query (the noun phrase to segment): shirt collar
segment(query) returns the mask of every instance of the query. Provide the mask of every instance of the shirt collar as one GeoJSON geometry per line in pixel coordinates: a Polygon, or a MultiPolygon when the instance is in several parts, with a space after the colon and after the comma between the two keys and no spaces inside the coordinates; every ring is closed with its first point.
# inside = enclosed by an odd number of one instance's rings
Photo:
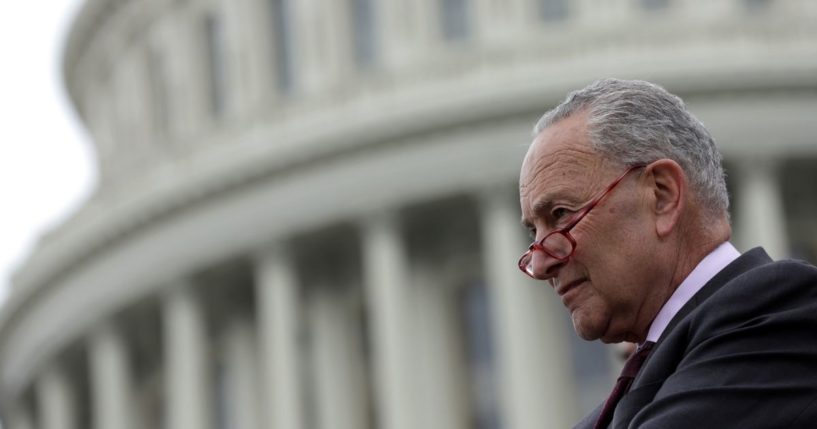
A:
{"type": "Polygon", "coordinates": [[[660,310],[651,325],[647,337],[647,341],[657,342],[663,332],[676,314],[700,289],[720,271],[741,255],[729,241],[723,243],[701,260],[698,264],[679,286],[660,310]]]}

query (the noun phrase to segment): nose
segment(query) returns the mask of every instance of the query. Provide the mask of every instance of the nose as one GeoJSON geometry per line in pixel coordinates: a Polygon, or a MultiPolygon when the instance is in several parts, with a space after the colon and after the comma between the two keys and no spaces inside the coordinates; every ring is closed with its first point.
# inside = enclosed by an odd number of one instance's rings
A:
{"type": "Polygon", "coordinates": [[[563,266],[566,261],[564,260],[560,260],[549,255],[545,252],[541,250],[532,251],[530,266],[533,277],[538,280],[550,280],[558,276],[559,269],[563,266]]]}

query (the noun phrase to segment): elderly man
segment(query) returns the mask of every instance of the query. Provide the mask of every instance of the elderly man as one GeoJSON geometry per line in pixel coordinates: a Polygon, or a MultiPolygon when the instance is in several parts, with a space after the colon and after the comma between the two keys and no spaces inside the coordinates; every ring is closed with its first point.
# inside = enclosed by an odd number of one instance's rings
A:
{"type": "Polygon", "coordinates": [[[535,128],[535,138],[523,162],[520,179],[520,200],[524,223],[535,241],[519,261],[520,270],[536,279],[547,280],[569,312],[577,335],[585,339],[613,343],[627,341],[639,344],[607,400],[575,427],[580,428],[817,428],[817,268],[798,261],[773,262],[761,247],[741,255],[731,244],[727,194],[721,158],[707,129],[687,111],[681,99],[648,82],[606,79],[570,94],[562,104],[544,115],[535,128]]]}

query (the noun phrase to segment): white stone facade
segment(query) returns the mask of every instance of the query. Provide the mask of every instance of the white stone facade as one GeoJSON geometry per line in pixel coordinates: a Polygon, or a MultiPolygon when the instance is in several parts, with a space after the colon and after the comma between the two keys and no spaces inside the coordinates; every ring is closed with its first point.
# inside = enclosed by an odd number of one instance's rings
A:
{"type": "Polygon", "coordinates": [[[550,289],[525,279],[514,265],[526,246],[515,199],[516,177],[535,120],[568,92],[601,77],[641,78],[659,83],[681,96],[712,132],[726,158],[737,246],[764,245],[774,256],[817,256],[817,3],[810,0],[233,0],[88,0],[77,17],[65,48],[64,71],[70,96],[95,141],[101,178],[95,194],[72,218],[45,237],[14,279],[14,292],[0,314],[0,416],[7,428],[186,429],[279,429],[524,428],[565,427],[608,391],[614,369],[603,347],[578,343],[550,289]]]}

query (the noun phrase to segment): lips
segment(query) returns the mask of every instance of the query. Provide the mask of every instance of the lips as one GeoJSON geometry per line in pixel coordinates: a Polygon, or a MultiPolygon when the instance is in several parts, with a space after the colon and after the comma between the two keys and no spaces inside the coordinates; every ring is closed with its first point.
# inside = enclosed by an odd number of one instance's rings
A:
{"type": "Polygon", "coordinates": [[[567,294],[583,283],[588,279],[585,278],[580,278],[567,283],[557,285],[556,290],[555,288],[556,293],[560,296],[564,305],[567,306],[568,302],[567,301],[567,294]]]}
{"type": "Polygon", "coordinates": [[[579,278],[568,283],[564,283],[558,284],[555,290],[558,295],[561,296],[567,293],[571,289],[577,286],[587,280],[584,278],[579,278]]]}

